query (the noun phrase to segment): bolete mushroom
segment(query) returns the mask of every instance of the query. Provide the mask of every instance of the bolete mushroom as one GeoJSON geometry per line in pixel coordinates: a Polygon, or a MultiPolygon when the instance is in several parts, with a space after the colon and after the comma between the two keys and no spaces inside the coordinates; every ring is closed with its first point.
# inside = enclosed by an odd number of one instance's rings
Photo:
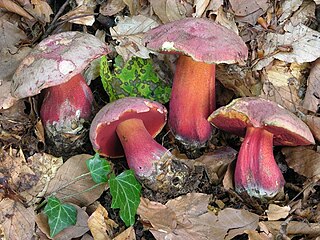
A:
{"type": "Polygon", "coordinates": [[[171,191],[171,189],[177,189],[182,187],[188,172],[188,168],[182,163],[176,160],[169,150],[165,148],[153,139],[162,129],[166,123],[167,115],[167,109],[162,105],[154,101],[142,98],[134,97],[126,97],[110,103],[105,106],[97,113],[92,122],[90,129],[90,138],[93,148],[102,155],[107,157],[116,158],[121,157],[125,154],[128,165],[134,171],[136,175],[145,185],[154,190],[165,192],[171,191]]]}
{"type": "Polygon", "coordinates": [[[254,97],[237,98],[229,104],[216,110],[209,116],[208,121],[218,128],[231,133],[241,136],[245,136],[239,152],[236,164],[234,179],[235,187],[236,191],[241,193],[245,191],[251,196],[262,198],[270,198],[275,196],[283,187],[285,182],[282,174],[274,158],[273,151],[273,145],[280,145],[293,146],[314,144],[314,139],[307,125],[295,115],[276,103],[265,99],[254,97]]]}
{"type": "Polygon", "coordinates": [[[143,40],[147,48],[158,52],[180,54],[176,66],[169,108],[169,125],[176,138],[188,149],[196,149],[204,145],[211,136],[212,132],[212,126],[207,122],[207,118],[215,108],[215,64],[224,63],[232,63],[243,62],[247,57],[248,51],[246,45],[238,35],[232,31],[210,20],[201,18],[186,18],[184,19],[172,22],[157,27],[148,31],[145,35],[143,40]]]}
{"type": "Polygon", "coordinates": [[[91,91],[81,74],[85,68],[92,60],[110,52],[106,44],[101,41],[93,35],[79,32],[63,32],[49,37],[39,43],[23,61],[17,69],[12,80],[12,95],[17,98],[24,98],[36,95],[46,88],[43,103],[40,110],[40,115],[47,134],[48,140],[56,146],[56,153],[61,154],[68,153],[72,150],[80,147],[88,133],[88,129],[83,124],[90,119],[91,113],[91,104],[93,100],[93,96],[91,91]]]}

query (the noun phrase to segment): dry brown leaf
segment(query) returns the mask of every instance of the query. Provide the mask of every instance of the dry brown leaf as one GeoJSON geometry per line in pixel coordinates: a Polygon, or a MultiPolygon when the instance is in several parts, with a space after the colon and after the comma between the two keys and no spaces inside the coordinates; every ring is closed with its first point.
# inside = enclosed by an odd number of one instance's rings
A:
{"type": "Polygon", "coordinates": [[[278,23],[283,23],[284,21],[288,19],[288,17],[292,15],[301,5],[303,1],[304,0],[284,0],[286,1],[282,2],[281,7],[282,13],[278,20],[280,22],[278,23]]]}
{"type": "Polygon", "coordinates": [[[88,226],[95,240],[106,240],[111,239],[114,234],[114,229],[118,227],[118,226],[113,220],[108,217],[108,213],[106,209],[100,204],[99,204],[97,208],[89,218],[88,221],[88,226]]]}
{"type": "Polygon", "coordinates": [[[46,1],[42,0],[31,0],[31,3],[33,4],[26,5],[24,8],[36,18],[40,20],[42,22],[48,23],[51,21],[51,17],[50,17],[53,13],[53,12],[50,6],[46,1]]]}
{"type": "Polygon", "coordinates": [[[111,0],[106,2],[105,3],[104,1],[100,7],[99,11],[102,15],[107,16],[112,16],[118,13],[124,9],[126,5],[123,0],[111,0]]]}
{"type": "Polygon", "coordinates": [[[275,204],[269,204],[267,212],[268,220],[271,221],[278,220],[284,218],[286,218],[288,216],[291,209],[290,206],[286,206],[282,207],[275,204]]]}
{"type": "Polygon", "coordinates": [[[177,221],[175,213],[170,209],[166,206],[160,203],[148,200],[148,199],[141,197],[141,200],[137,210],[137,214],[141,217],[144,222],[147,222],[152,225],[153,229],[157,230],[161,230],[167,232],[169,232],[176,227],[177,223],[177,221]]]}
{"type": "Polygon", "coordinates": [[[83,25],[92,26],[95,21],[94,12],[94,7],[83,5],[81,5],[79,6],[60,17],[61,18],[59,19],[66,20],[69,22],[78,24],[83,25]]]}
{"type": "Polygon", "coordinates": [[[126,230],[122,232],[117,236],[112,240],[136,240],[136,237],[134,228],[132,226],[126,229],[126,230]]]}
{"type": "Polygon", "coordinates": [[[272,240],[274,239],[273,236],[269,236],[267,235],[263,232],[259,232],[255,230],[245,230],[244,232],[248,235],[248,239],[251,240],[272,240]]]}
{"type": "Polygon", "coordinates": [[[80,240],[94,240],[94,238],[89,234],[87,233],[83,235],[80,240]]]}
{"type": "Polygon", "coordinates": [[[232,163],[228,165],[227,170],[224,176],[223,181],[223,186],[226,190],[233,189],[234,189],[233,180],[234,173],[235,167],[235,165],[236,161],[233,161],[232,163]]]}
{"type": "Polygon", "coordinates": [[[116,40],[119,44],[119,45],[115,47],[116,51],[122,56],[125,61],[129,60],[133,56],[144,58],[149,58],[150,51],[142,44],[143,33],[159,25],[156,22],[150,18],[141,15],[130,17],[117,17],[117,26],[110,28],[110,32],[112,36],[112,38],[116,40]]]}
{"type": "Polygon", "coordinates": [[[150,0],[149,2],[155,13],[163,23],[167,23],[173,21],[185,18],[185,17],[189,17],[191,16],[193,12],[193,8],[192,4],[188,3],[188,1],[182,0],[183,1],[177,0],[150,0]]]}
{"type": "Polygon", "coordinates": [[[294,63],[292,62],[301,63],[316,61],[315,60],[320,57],[320,43],[319,45],[320,33],[317,31],[313,30],[302,24],[298,24],[297,26],[287,25],[286,33],[280,34],[270,32],[265,35],[264,38],[259,40],[262,45],[260,50],[264,52],[265,58],[259,61],[254,67],[255,70],[260,70],[264,67],[268,65],[272,62],[274,58],[281,60],[285,62],[294,63]],[[282,48],[286,49],[284,51],[280,50],[282,48]]]}
{"type": "Polygon", "coordinates": [[[316,113],[318,110],[318,106],[320,103],[320,58],[313,63],[308,79],[308,83],[307,84],[308,86],[306,91],[304,100],[303,105],[304,108],[311,112],[316,113]]]}
{"type": "Polygon", "coordinates": [[[313,135],[316,140],[320,141],[320,118],[316,116],[312,115],[305,115],[305,117],[303,119],[304,121],[308,126],[313,135]]]}
{"type": "MultiPolygon", "coordinates": [[[[176,240],[195,239],[212,239],[212,236],[215,236],[215,239],[231,239],[239,234],[243,234],[245,230],[252,230],[256,229],[259,219],[258,215],[253,214],[245,210],[239,210],[227,208],[219,212],[217,216],[208,210],[208,206],[210,195],[199,193],[191,193],[168,201],[166,205],[162,205],[158,206],[157,211],[161,212],[161,208],[165,212],[171,211],[175,212],[177,224],[173,224],[169,221],[173,218],[167,219],[167,226],[172,229],[159,229],[157,230],[153,228],[150,230],[156,239],[178,239],[176,240]]],[[[156,219],[148,219],[145,214],[144,214],[143,219],[151,223],[157,221],[162,214],[155,216],[151,214],[148,216],[156,219]]],[[[144,210],[145,213],[149,211],[144,210]]]]}
{"type": "Polygon", "coordinates": [[[307,147],[301,146],[297,147],[286,147],[282,149],[282,153],[287,157],[285,159],[289,167],[293,169],[296,172],[308,178],[313,180],[314,182],[320,179],[320,153],[317,152],[307,147]]]}
{"type": "Polygon", "coordinates": [[[296,113],[298,105],[299,107],[302,100],[299,94],[299,90],[303,85],[306,81],[305,76],[305,72],[310,64],[306,63],[301,64],[295,63],[287,63],[282,61],[274,60],[271,66],[266,69],[261,75],[263,80],[262,83],[263,84],[261,93],[260,97],[274,101],[291,111],[296,113]]]}
{"type": "Polygon", "coordinates": [[[86,206],[92,203],[100,197],[105,188],[104,184],[98,186],[88,192],[88,189],[96,185],[96,184],[92,179],[88,169],[86,165],[86,160],[93,156],[86,154],[81,154],[72,157],[67,160],[59,169],[55,177],[50,181],[46,195],[48,196],[54,193],[57,198],[63,198],[67,196],[76,195],[66,199],[67,201],[75,204],[79,206],[86,206]],[[83,174],[88,174],[83,178],[77,181],[73,181],[78,177],[83,174]],[[60,188],[65,187],[62,189],[60,188]]]}
{"type": "Polygon", "coordinates": [[[223,26],[224,26],[229,29],[233,31],[238,35],[239,35],[239,31],[237,25],[233,16],[229,13],[225,12],[222,6],[219,8],[217,12],[216,22],[223,26]]]}
{"type": "MultiPolygon", "coordinates": [[[[84,234],[89,230],[87,223],[89,217],[87,213],[83,209],[76,205],[71,204],[76,208],[77,212],[77,220],[75,225],[64,229],[56,235],[55,234],[54,240],[69,240],[75,238],[81,237],[84,234]]],[[[36,214],[35,220],[37,224],[37,225],[42,232],[46,234],[47,237],[51,239],[49,236],[50,232],[50,229],[48,223],[48,219],[46,215],[42,212],[37,215],[36,214]]]]}
{"type": "Polygon", "coordinates": [[[194,4],[193,5],[195,9],[195,13],[191,15],[193,15],[193,17],[201,17],[204,13],[205,15],[205,11],[208,6],[210,2],[210,0],[194,0],[194,4]]]}
{"type": "Polygon", "coordinates": [[[16,13],[17,14],[30,20],[32,20],[35,18],[32,16],[25,10],[20,6],[14,2],[10,0],[0,0],[0,8],[3,8],[10,12],[16,13]]]}
{"type": "MultiPolygon", "coordinates": [[[[296,235],[308,235],[308,239],[312,239],[310,238],[320,236],[320,223],[309,223],[294,221],[292,221],[287,224],[286,230],[286,234],[288,237],[292,237],[296,235]]],[[[262,223],[265,225],[272,234],[272,235],[276,236],[279,232],[284,222],[282,221],[263,221],[258,224],[262,223]]]]}
{"type": "Polygon", "coordinates": [[[19,202],[15,201],[11,199],[5,198],[0,203],[0,229],[2,229],[5,237],[5,239],[16,240],[27,239],[31,239],[34,233],[35,221],[34,211],[33,207],[26,208],[19,202]]]}
{"type": "Polygon", "coordinates": [[[228,165],[236,158],[237,153],[238,152],[233,149],[229,147],[224,147],[220,148],[215,150],[215,151],[207,153],[200,157],[196,159],[195,158],[194,165],[197,166],[204,166],[204,168],[209,178],[211,184],[217,184],[221,181],[227,170],[228,165]]]}
{"type": "Polygon", "coordinates": [[[137,12],[139,8],[139,1],[137,0],[123,0],[124,2],[128,7],[131,15],[134,16],[132,15],[137,15],[137,12]]]}
{"type": "Polygon", "coordinates": [[[290,18],[290,25],[291,23],[294,27],[295,26],[301,23],[308,25],[310,21],[310,19],[314,19],[315,17],[316,10],[316,6],[315,2],[311,1],[303,1],[299,9],[293,13],[291,17],[290,18]]]}
{"type": "Polygon", "coordinates": [[[245,22],[249,23],[254,26],[256,24],[258,17],[259,17],[264,14],[269,6],[269,1],[265,0],[256,0],[252,1],[240,0],[230,0],[230,3],[238,21],[245,22]]]}

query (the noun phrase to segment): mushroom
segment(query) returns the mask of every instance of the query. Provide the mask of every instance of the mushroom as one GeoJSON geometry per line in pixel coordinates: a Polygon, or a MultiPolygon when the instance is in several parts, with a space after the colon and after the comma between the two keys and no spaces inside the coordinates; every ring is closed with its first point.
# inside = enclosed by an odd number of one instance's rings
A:
{"type": "Polygon", "coordinates": [[[177,61],[169,108],[169,125],[177,140],[181,142],[187,149],[196,149],[202,147],[210,139],[212,132],[212,126],[207,122],[207,118],[215,108],[215,64],[224,63],[242,63],[247,57],[248,51],[246,45],[238,35],[232,31],[214,22],[207,19],[197,18],[187,18],[162,25],[148,31],[145,35],[143,40],[146,47],[152,50],[167,53],[180,54],[177,61]]]}
{"type": "Polygon", "coordinates": [[[225,131],[241,136],[245,136],[239,152],[236,164],[234,179],[235,187],[236,191],[240,193],[245,191],[251,196],[262,198],[270,198],[275,196],[283,187],[285,182],[282,174],[274,158],[273,151],[273,145],[282,145],[293,146],[314,144],[314,139],[307,125],[295,115],[276,103],[271,101],[256,97],[246,97],[236,99],[226,106],[220,108],[215,111],[209,116],[208,121],[216,127],[225,131]]]}
{"type": "Polygon", "coordinates": [[[153,139],[162,129],[166,123],[167,115],[167,109],[162,105],[154,101],[142,98],[134,97],[126,97],[110,103],[105,106],[97,113],[92,122],[89,135],[93,148],[103,156],[114,158],[122,157],[125,154],[129,168],[133,169],[136,175],[145,185],[154,190],[165,192],[171,191],[171,189],[178,189],[182,187],[188,172],[188,168],[182,163],[176,160],[172,154],[165,148],[153,139]]]}
{"type": "Polygon", "coordinates": [[[49,37],[39,43],[23,61],[17,69],[12,80],[12,95],[18,99],[33,96],[45,89],[44,99],[40,111],[41,118],[48,138],[55,146],[58,154],[62,154],[67,153],[80,147],[83,143],[88,131],[84,123],[90,119],[93,96],[91,90],[81,74],[84,69],[92,60],[110,52],[106,44],[101,41],[93,35],[79,32],[63,32],[49,37]]]}

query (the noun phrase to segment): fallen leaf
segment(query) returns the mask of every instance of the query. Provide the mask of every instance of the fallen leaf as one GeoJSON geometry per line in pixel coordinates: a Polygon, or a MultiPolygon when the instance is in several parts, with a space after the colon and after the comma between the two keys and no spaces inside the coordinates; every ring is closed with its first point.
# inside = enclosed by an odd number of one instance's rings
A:
{"type": "Polygon", "coordinates": [[[311,70],[309,74],[307,82],[307,86],[308,86],[306,91],[305,96],[303,103],[303,108],[304,108],[314,113],[317,113],[320,105],[320,59],[317,59],[312,65],[311,70]]]}
{"type": "Polygon", "coordinates": [[[149,0],[150,4],[155,13],[163,23],[166,23],[185,18],[185,17],[189,17],[192,15],[193,11],[193,5],[188,2],[189,1],[181,0],[183,1],[177,0],[149,0]]]}
{"type": "Polygon", "coordinates": [[[114,229],[118,227],[118,226],[113,220],[108,217],[108,213],[106,209],[100,204],[99,204],[97,208],[89,218],[88,221],[88,225],[89,229],[95,240],[106,240],[111,239],[114,234],[114,229]]]}
{"type": "MultiPolygon", "coordinates": [[[[286,234],[288,237],[292,237],[298,235],[307,235],[308,239],[312,239],[314,237],[320,236],[320,223],[309,223],[294,221],[292,221],[287,224],[286,229],[286,234]]],[[[263,221],[259,223],[263,223],[274,236],[277,236],[284,222],[282,221],[263,221]]]]}
{"type": "Polygon", "coordinates": [[[3,8],[10,12],[12,12],[20,15],[21,16],[27,18],[25,19],[33,20],[34,18],[25,10],[20,6],[14,2],[12,1],[4,0],[0,0],[0,8],[3,8]]]}
{"type": "Polygon", "coordinates": [[[206,9],[208,6],[210,2],[210,0],[195,0],[193,5],[195,9],[195,14],[194,12],[193,17],[200,17],[204,14],[206,9]]]}
{"type": "Polygon", "coordinates": [[[230,147],[224,147],[217,149],[212,152],[207,153],[196,159],[195,158],[194,165],[197,166],[204,166],[206,172],[209,178],[211,184],[218,184],[222,179],[224,175],[227,170],[228,165],[234,160],[236,159],[237,151],[236,151],[230,147]]]}
{"type": "Polygon", "coordinates": [[[262,44],[260,50],[264,52],[265,58],[258,61],[254,68],[256,70],[260,70],[264,67],[270,64],[274,58],[285,62],[294,63],[292,62],[300,63],[311,62],[315,60],[320,57],[320,46],[319,41],[320,37],[320,33],[302,24],[299,24],[296,26],[287,27],[286,32],[283,34],[274,33],[270,32],[265,35],[263,39],[259,40],[262,44]],[[278,49],[284,46],[288,46],[290,51],[281,51],[278,49]]]}
{"type": "Polygon", "coordinates": [[[288,216],[291,209],[290,206],[284,206],[282,207],[275,204],[269,204],[267,212],[268,220],[271,221],[278,220],[284,218],[286,218],[288,216]]]}
{"type": "Polygon", "coordinates": [[[141,217],[142,221],[151,224],[153,229],[161,231],[169,232],[176,227],[177,223],[176,215],[171,209],[164,205],[160,203],[148,200],[148,199],[142,197],[140,203],[140,204],[137,210],[137,214],[141,217]]]}
{"type": "Polygon", "coordinates": [[[304,24],[308,26],[310,19],[316,18],[315,14],[316,12],[316,6],[315,2],[311,1],[303,1],[301,5],[297,11],[293,12],[293,13],[289,20],[291,25],[295,26],[301,23],[304,24]]]}
{"type": "MultiPolygon", "coordinates": [[[[55,234],[54,240],[67,240],[80,237],[84,234],[89,230],[87,223],[89,217],[88,215],[83,209],[76,205],[72,205],[77,209],[77,218],[76,225],[66,228],[56,235],[55,234]]],[[[45,233],[47,237],[51,239],[49,236],[50,231],[48,223],[48,219],[46,215],[42,212],[38,214],[37,214],[35,218],[37,225],[43,233],[45,233]]]]}
{"type": "Polygon", "coordinates": [[[305,117],[303,119],[304,121],[308,126],[313,135],[316,140],[320,141],[320,118],[316,116],[312,115],[305,115],[305,117]]]}
{"type": "Polygon", "coordinates": [[[272,240],[274,239],[273,236],[268,236],[263,232],[259,232],[256,230],[245,230],[245,232],[248,236],[248,240],[272,240]]]}
{"type": "Polygon", "coordinates": [[[50,6],[46,1],[40,0],[31,0],[31,3],[23,7],[36,18],[40,20],[42,22],[48,23],[51,21],[51,17],[50,17],[53,13],[53,12],[50,6]]]}
{"type": "Polygon", "coordinates": [[[116,51],[122,56],[125,62],[131,58],[132,56],[136,56],[142,58],[149,58],[150,51],[142,44],[143,33],[159,25],[152,19],[141,15],[130,17],[118,17],[116,21],[117,22],[117,26],[110,28],[111,37],[116,40],[120,44],[115,47],[116,51]]]}
{"type": "Polygon", "coordinates": [[[307,147],[303,146],[298,146],[300,147],[286,147],[282,149],[282,153],[284,154],[286,158],[285,159],[289,167],[293,169],[296,172],[308,178],[313,180],[315,182],[320,179],[320,153],[317,152],[307,147]]]}
{"type": "MultiPolygon", "coordinates": [[[[239,234],[243,234],[245,230],[254,230],[258,225],[259,216],[251,213],[245,210],[240,210],[229,208],[220,211],[218,215],[213,214],[212,212],[208,211],[208,206],[210,195],[199,193],[189,193],[189,194],[182,196],[176,198],[168,201],[166,205],[162,205],[163,211],[168,213],[168,208],[175,213],[177,223],[172,225],[170,219],[167,219],[168,223],[165,225],[172,228],[170,229],[158,229],[151,228],[150,230],[156,239],[175,239],[179,240],[192,239],[212,239],[212,236],[215,236],[215,239],[231,239],[239,234]]],[[[150,222],[155,222],[159,215],[152,219],[146,219],[150,222]]],[[[157,207],[157,211],[161,211],[161,207],[157,207]]],[[[143,220],[145,220],[146,215],[145,214],[143,220]]],[[[161,220],[165,221],[166,219],[161,220]]]]}
{"type": "Polygon", "coordinates": [[[298,10],[301,5],[303,1],[304,0],[284,0],[286,1],[282,2],[281,7],[282,13],[278,20],[280,25],[281,23],[285,22],[284,21],[288,19],[288,17],[292,15],[297,10],[298,10]]]}
{"type": "Polygon", "coordinates": [[[122,232],[114,238],[112,239],[115,240],[136,240],[136,237],[134,228],[132,226],[126,229],[126,230],[122,232]]]}
{"type": "Polygon", "coordinates": [[[309,66],[308,63],[297,64],[299,63],[288,63],[278,60],[274,60],[271,66],[266,68],[261,75],[262,80],[262,89],[260,97],[271,100],[281,105],[292,112],[296,112],[298,107],[300,104],[302,96],[298,95],[300,89],[306,81],[305,77],[305,73],[309,66]]]}
{"type": "Polygon", "coordinates": [[[123,0],[111,0],[106,2],[105,3],[104,1],[100,7],[99,11],[102,15],[107,16],[111,16],[115,15],[124,9],[126,5],[123,0]]]}
{"type": "Polygon", "coordinates": [[[80,5],[70,11],[64,15],[59,18],[62,20],[66,20],[69,22],[82,25],[91,26],[92,26],[95,21],[94,12],[94,7],[92,6],[88,6],[84,4],[82,5],[80,5]]]}
{"type": "Polygon", "coordinates": [[[25,208],[22,203],[15,201],[11,199],[5,198],[0,203],[0,228],[3,232],[6,239],[15,240],[28,239],[32,239],[34,232],[35,220],[34,211],[33,207],[25,208]]]}
{"type": "Polygon", "coordinates": [[[73,203],[79,206],[86,206],[90,204],[100,197],[105,188],[104,184],[97,186],[92,179],[88,169],[86,165],[86,160],[93,156],[86,154],[81,154],[72,157],[67,160],[59,169],[55,177],[50,181],[46,195],[48,196],[54,193],[57,198],[63,198],[69,196],[67,199],[68,202],[73,203]],[[82,178],[75,181],[79,176],[85,174],[86,176],[82,178]],[[97,187],[90,190],[87,190],[95,186],[97,187]]]}

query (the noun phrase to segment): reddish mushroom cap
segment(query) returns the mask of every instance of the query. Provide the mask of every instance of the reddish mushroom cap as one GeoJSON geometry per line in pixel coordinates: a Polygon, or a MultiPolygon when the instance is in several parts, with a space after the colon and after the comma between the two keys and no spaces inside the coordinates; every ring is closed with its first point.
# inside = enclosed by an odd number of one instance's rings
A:
{"type": "Polygon", "coordinates": [[[66,82],[74,76],[82,72],[87,65],[93,60],[110,52],[107,45],[91,34],[83,33],[73,31],[75,32],[65,32],[53,35],[40,42],[22,62],[16,71],[12,79],[12,85],[11,87],[12,95],[17,98],[24,98],[38,94],[43,89],[61,84],[66,82]]]}
{"type": "Polygon", "coordinates": [[[245,97],[236,99],[226,106],[220,108],[215,111],[209,116],[208,121],[212,123],[216,127],[225,131],[233,133],[244,137],[246,127],[250,126],[263,128],[273,134],[274,134],[274,145],[284,145],[293,146],[314,144],[314,139],[311,132],[305,123],[295,115],[276,103],[265,99],[254,97],[245,97]]]}
{"type": "Polygon", "coordinates": [[[150,30],[145,34],[143,42],[150,49],[155,51],[181,53],[190,56],[196,61],[200,61],[208,63],[230,63],[242,62],[247,58],[248,50],[242,39],[234,32],[210,20],[201,18],[186,18],[184,19],[172,22],[162,25],[150,30]]]}
{"type": "Polygon", "coordinates": [[[167,117],[167,109],[162,105],[154,101],[142,98],[128,97],[127,98],[123,98],[108,104],[101,109],[96,115],[92,122],[90,130],[90,139],[94,149],[102,155],[112,157],[120,157],[124,155],[123,149],[120,141],[116,133],[117,125],[121,122],[128,119],[135,118],[141,119],[143,121],[146,128],[152,137],[155,137],[162,129],[166,123],[167,117]]]}

